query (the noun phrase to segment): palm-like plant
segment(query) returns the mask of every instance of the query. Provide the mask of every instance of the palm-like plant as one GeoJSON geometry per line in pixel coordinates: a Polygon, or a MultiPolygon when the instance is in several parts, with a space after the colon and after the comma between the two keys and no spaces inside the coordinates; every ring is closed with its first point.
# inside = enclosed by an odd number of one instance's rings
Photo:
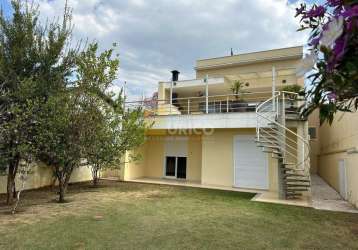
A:
{"type": "Polygon", "coordinates": [[[230,89],[235,96],[236,100],[240,100],[238,99],[242,98],[242,94],[245,92],[243,90],[244,86],[248,86],[250,84],[246,83],[245,83],[239,80],[235,81],[232,85],[230,89]]]}

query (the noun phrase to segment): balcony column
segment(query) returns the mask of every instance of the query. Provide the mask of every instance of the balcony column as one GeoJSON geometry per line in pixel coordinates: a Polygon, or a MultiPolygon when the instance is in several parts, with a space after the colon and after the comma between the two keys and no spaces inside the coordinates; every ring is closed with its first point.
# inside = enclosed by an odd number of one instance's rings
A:
{"type": "Polygon", "coordinates": [[[122,87],[123,102],[123,109],[125,112],[126,104],[126,81],[124,81],[123,88],[122,87]]]}
{"type": "Polygon", "coordinates": [[[276,88],[276,71],[275,66],[272,66],[272,99],[273,97],[272,101],[273,99],[272,105],[273,103],[273,111],[276,111],[276,101],[274,97],[275,96],[276,88]]]}
{"type": "Polygon", "coordinates": [[[170,90],[170,100],[169,98],[170,102],[170,105],[169,110],[170,108],[169,112],[171,115],[172,107],[173,99],[172,101],[173,91],[173,81],[171,81],[170,90]]]}
{"type": "Polygon", "coordinates": [[[206,90],[205,88],[206,92],[205,90],[206,94],[206,114],[208,114],[208,110],[209,112],[208,107],[208,93],[209,95],[208,91],[209,93],[208,79],[208,75],[207,74],[205,78],[204,79],[204,80],[206,84],[206,90]]]}

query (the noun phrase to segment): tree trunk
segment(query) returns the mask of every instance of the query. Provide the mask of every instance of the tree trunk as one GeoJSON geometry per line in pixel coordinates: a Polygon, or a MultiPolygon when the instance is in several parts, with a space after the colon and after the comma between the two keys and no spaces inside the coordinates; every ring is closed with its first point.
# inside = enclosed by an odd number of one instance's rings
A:
{"type": "Polygon", "coordinates": [[[16,157],[10,161],[9,166],[7,182],[7,204],[9,205],[13,204],[14,200],[15,197],[16,199],[16,189],[15,180],[18,166],[19,162],[19,158],[18,156],[14,156],[16,157]]]}
{"type": "Polygon", "coordinates": [[[59,182],[59,203],[64,203],[65,201],[64,196],[65,198],[65,184],[63,178],[61,177],[62,178],[58,178],[59,182]]]}
{"type": "MultiPolygon", "coordinates": [[[[70,179],[70,177],[72,173],[73,167],[65,167],[65,169],[67,169],[67,172],[58,173],[57,175],[59,183],[59,202],[61,203],[65,202],[65,196],[67,189],[68,184],[70,179]]],[[[61,170],[64,171],[66,171],[65,170],[61,170]]]]}
{"type": "Polygon", "coordinates": [[[97,168],[95,169],[93,169],[92,174],[93,180],[93,184],[95,187],[98,186],[99,179],[98,172],[99,172],[97,168]]]}

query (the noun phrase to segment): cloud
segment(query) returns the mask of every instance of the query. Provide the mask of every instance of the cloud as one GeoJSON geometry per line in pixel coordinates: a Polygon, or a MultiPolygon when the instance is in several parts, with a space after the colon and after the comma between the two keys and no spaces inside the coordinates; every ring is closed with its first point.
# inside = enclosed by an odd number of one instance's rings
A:
{"type": "MultiPolygon", "coordinates": [[[[120,64],[119,81],[115,84],[120,85],[127,80],[128,92],[132,98],[139,97],[143,93],[147,96],[156,91],[157,81],[170,79],[170,70],[177,69],[182,72],[181,78],[195,78],[193,67],[196,59],[228,55],[231,47],[235,53],[240,53],[284,47],[304,44],[307,38],[306,34],[296,32],[298,24],[294,17],[296,4],[285,0],[223,0],[219,1],[205,0],[178,0],[174,1],[160,0],[129,0],[125,1],[111,0],[69,0],[69,4],[73,9],[74,39],[86,38],[97,40],[102,48],[110,47],[113,42],[119,42],[120,64]]],[[[40,0],[40,7],[41,15],[49,18],[62,15],[64,0],[40,0]]]]}

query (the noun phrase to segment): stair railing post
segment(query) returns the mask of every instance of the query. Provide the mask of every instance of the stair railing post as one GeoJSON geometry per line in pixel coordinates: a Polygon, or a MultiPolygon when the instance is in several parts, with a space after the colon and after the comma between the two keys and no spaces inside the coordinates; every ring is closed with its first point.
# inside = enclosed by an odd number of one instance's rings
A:
{"type": "MultiPolygon", "coordinates": [[[[285,98],[285,94],[286,93],[282,92],[282,109],[281,116],[282,114],[281,122],[284,127],[286,127],[286,111],[285,98]]],[[[286,148],[284,144],[283,149],[283,155],[286,159],[286,148]]],[[[284,143],[286,140],[286,132],[285,130],[285,135],[283,139],[284,139],[284,143]]]]}
{"type": "Polygon", "coordinates": [[[208,76],[207,74],[204,80],[206,84],[205,87],[205,92],[206,96],[205,94],[206,100],[205,98],[206,102],[206,114],[210,113],[209,112],[208,107],[208,98],[209,100],[208,94],[209,90],[208,87],[209,89],[208,82],[208,76]]]}
{"type": "Polygon", "coordinates": [[[172,112],[172,106],[173,100],[172,96],[173,98],[173,81],[171,81],[170,90],[170,103],[169,112],[170,116],[172,112]]]}
{"type": "Polygon", "coordinates": [[[189,97],[187,103],[188,109],[187,113],[190,114],[190,100],[189,97]]]}
{"type": "Polygon", "coordinates": [[[276,91],[276,71],[275,66],[272,66],[272,93],[273,103],[272,107],[274,112],[276,108],[275,102],[277,100],[275,99],[276,91]]]}

